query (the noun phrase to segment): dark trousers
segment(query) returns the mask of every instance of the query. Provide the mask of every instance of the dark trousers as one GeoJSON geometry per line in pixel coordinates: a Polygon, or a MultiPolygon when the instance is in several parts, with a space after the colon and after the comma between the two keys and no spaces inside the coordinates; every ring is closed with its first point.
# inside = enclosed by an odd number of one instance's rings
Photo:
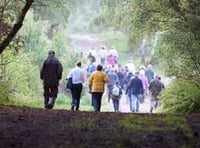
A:
{"type": "Polygon", "coordinates": [[[44,86],[44,106],[45,108],[49,108],[50,109],[54,107],[55,102],[58,92],[58,86],[44,86]],[[50,99],[51,97],[51,101],[50,99]]]}
{"type": "Polygon", "coordinates": [[[92,92],[92,100],[95,113],[96,112],[100,112],[101,105],[101,101],[103,93],[104,92],[92,92]]]}
{"type": "Polygon", "coordinates": [[[105,65],[106,58],[100,58],[100,61],[102,65],[105,65]]]}
{"type": "Polygon", "coordinates": [[[113,103],[114,111],[117,112],[119,111],[119,100],[115,99],[113,99],[113,103]]]}
{"type": "Polygon", "coordinates": [[[76,108],[74,109],[78,110],[79,110],[80,100],[81,96],[82,88],[83,87],[81,83],[77,84],[74,84],[73,83],[71,92],[72,96],[72,105],[71,103],[72,107],[71,109],[72,109],[73,111],[75,106],[76,108]]]}
{"type": "Polygon", "coordinates": [[[113,85],[107,85],[108,91],[108,101],[109,103],[112,96],[112,91],[113,85]]]}

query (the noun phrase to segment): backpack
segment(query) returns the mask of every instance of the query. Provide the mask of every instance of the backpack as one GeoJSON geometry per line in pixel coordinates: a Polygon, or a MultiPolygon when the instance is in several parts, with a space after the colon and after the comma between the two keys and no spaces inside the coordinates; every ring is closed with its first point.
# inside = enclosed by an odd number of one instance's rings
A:
{"type": "Polygon", "coordinates": [[[112,90],[112,95],[116,97],[119,97],[122,93],[121,88],[118,86],[114,85],[113,89],[112,90]]]}

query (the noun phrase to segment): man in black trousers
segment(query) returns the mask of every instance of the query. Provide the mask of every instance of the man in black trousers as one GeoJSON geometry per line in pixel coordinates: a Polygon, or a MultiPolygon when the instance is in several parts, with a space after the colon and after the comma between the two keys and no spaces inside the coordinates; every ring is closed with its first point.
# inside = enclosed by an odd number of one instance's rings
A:
{"type": "Polygon", "coordinates": [[[55,51],[51,50],[48,53],[48,58],[44,61],[40,71],[40,77],[42,81],[43,79],[44,97],[44,107],[47,109],[52,109],[54,107],[55,101],[57,97],[58,92],[59,80],[61,79],[62,75],[63,68],[61,63],[60,62],[55,56],[55,51]]]}

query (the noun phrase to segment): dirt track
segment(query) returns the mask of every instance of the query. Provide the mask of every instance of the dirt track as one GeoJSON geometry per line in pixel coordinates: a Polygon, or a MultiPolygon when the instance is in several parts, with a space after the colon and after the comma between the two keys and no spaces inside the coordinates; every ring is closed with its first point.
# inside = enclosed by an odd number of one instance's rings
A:
{"type": "Polygon", "coordinates": [[[145,114],[121,113],[111,113],[105,112],[101,113],[87,112],[74,112],[63,110],[50,110],[26,108],[0,106],[0,148],[31,148],[29,147],[38,148],[55,148],[59,147],[63,148],[74,147],[93,147],[91,148],[109,147],[113,148],[120,147],[136,147],[140,148],[147,147],[160,147],[164,148],[177,147],[200,147],[200,115],[191,115],[187,116],[173,115],[167,115],[145,114]],[[169,120],[173,119],[176,122],[175,124],[167,123],[163,122],[165,118],[169,120]],[[187,119],[187,123],[181,124],[181,120],[185,118],[187,119]],[[180,121],[174,119],[180,119],[180,121]],[[180,122],[180,125],[176,124],[180,122]]]}

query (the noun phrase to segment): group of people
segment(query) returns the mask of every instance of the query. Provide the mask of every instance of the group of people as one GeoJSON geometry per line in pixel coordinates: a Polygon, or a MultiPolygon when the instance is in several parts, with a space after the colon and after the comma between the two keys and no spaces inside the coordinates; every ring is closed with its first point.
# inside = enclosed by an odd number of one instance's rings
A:
{"type": "MultiPolygon", "coordinates": [[[[128,99],[130,110],[132,112],[139,112],[139,108],[140,104],[144,103],[145,99],[149,94],[150,96],[150,110],[148,111],[152,112],[156,109],[158,102],[158,98],[160,94],[164,88],[164,84],[161,81],[161,77],[157,75],[155,76],[154,72],[152,69],[152,65],[148,65],[146,69],[144,65],[141,65],[137,72],[134,66],[130,66],[130,60],[127,66],[126,64],[124,67],[120,66],[116,69],[112,69],[112,67],[108,70],[107,75],[109,79],[109,82],[107,83],[108,97],[108,102],[112,99],[113,99],[112,91],[117,82],[118,82],[120,87],[124,92],[128,99]]],[[[114,110],[117,111],[119,110],[114,110]]]]}
{"type": "MultiPolygon", "coordinates": [[[[163,83],[159,80],[162,79],[158,76],[154,77],[154,73],[150,64],[147,69],[143,66],[141,66],[138,72],[134,71],[127,65],[123,67],[118,64],[116,69],[116,64],[112,65],[108,64],[95,64],[95,67],[93,67],[93,71],[87,71],[87,75],[86,72],[82,67],[81,61],[78,61],[75,67],[69,73],[67,77],[69,79],[71,79],[72,87],[70,87],[72,101],[71,104],[71,110],[75,111],[79,111],[81,94],[83,86],[88,76],[89,90],[91,94],[92,105],[95,112],[101,112],[101,107],[102,97],[105,91],[107,92],[108,102],[112,100],[115,113],[119,111],[120,100],[123,93],[128,97],[129,101],[130,111],[133,112],[139,112],[139,104],[143,103],[146,95],[149,90],[151,97],[151,101],[150,112],[153,112],[157,105],[158,95],[160,94],[164,87],[163,83]]],[[[55,52],[51,49],[48,54],[48,58],[44,61],[40,71],[40,77],[43,81],[44,89],[44,107],[47,109],[52,109],[54,106],[58,91],[59,80],[61,79],[63,69],[62,65],[59,61],[55,56],[55,52]]],[[[101,63],[106,60],[100,59],[101,63]]],[[[89,64],[94,64],[94,61],[89,64]]]]}
{"type": "Polygon", "coordinates": [[[93,47],[92,46],[91,50],[89,50],[88,57],[87,55],[89,61],[89,65],[92,65],[96,63],[100,63],[102,66],[109,65],[116,65],[118,62],[118,53],[114,46],[112,46],[109,50],[105,48],[107,47],[103,46],[102,46],[100,50],[93,49],[95,48],[93,47]],[[97,57],[99,57],[99,62],[97,61],[97,57]]]}

